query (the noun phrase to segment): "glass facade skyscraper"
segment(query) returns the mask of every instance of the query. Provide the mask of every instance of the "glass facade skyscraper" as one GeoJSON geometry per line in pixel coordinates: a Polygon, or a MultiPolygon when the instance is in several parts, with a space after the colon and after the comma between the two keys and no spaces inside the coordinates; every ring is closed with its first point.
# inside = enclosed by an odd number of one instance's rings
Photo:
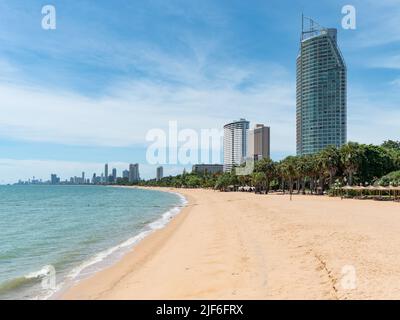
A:
{"type": "Polygon", "coordinates": [[[311,19],[303,17],[303,23],[300,50],[297,60],[296,107],[296,138],[298,155],[313,154],[331,145],[339,147],[347,142],[347,71],[345,63],[337,43],[337,30],[322,28],[311,19]]]}
{"type": "Polygon", "coordinates": [[[243,119],[239,119],[241,120],[229,123],[224,126],[224,141],[223,145],[224,155],[224,162],[223,169],[225,172],[229,172],[236,166],[240,166],[245,160],[247,152],[248,133],[249,127],[249,121],[243,119]]]}

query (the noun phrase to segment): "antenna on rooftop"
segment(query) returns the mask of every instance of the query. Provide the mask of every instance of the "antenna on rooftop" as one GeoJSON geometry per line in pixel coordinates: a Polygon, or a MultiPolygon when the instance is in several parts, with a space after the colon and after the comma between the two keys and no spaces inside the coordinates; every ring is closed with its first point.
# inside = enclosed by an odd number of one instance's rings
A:
{"type": "Polygon", "coordinates": [[[326,30],[326,28],[325,28],[320,25],[314,20],[312,18],[306,17],[302,12],[302,31],[301,40],[303,40],[321,33],[321,31],[326,30]]]}

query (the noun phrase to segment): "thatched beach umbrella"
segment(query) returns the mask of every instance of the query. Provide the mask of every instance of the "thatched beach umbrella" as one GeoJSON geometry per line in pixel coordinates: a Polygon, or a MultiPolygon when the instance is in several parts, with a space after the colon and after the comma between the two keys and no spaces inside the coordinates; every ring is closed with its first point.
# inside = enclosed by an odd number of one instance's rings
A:
{"type": "Polygon", "coordinates": [[[363,195],[363,191],[369,191],[374,194],[378,193],[378,194],[381,199],[383,191],[384,192],[389,192],[389,197],[393,196],[391,192],[393,191],[393,195],[395,200],[397,196],[397,194],[400,194],[400,186],[396,187],[392,186],[387,187],[381,186],[375,186],[371,185],[367,187],[359,186],[346,186],[341,188],[341,190],[346,191],[348,196],[348,191],[353,191],[360,192],[360,195],[363,195]]]}
{"type": "Polygon", "coordinates": [[[389,186],[389,188],[390,192],[389,190],[390,194],[392,190],[393,192],[393,196],[395,201],[400,190],[400,186],[389,186]]]}
{"type": "Polygon", "coordinates": [[[343,190],[354,190],[354,187],[350,186],[346,186],[341,188],[343,190]]]}

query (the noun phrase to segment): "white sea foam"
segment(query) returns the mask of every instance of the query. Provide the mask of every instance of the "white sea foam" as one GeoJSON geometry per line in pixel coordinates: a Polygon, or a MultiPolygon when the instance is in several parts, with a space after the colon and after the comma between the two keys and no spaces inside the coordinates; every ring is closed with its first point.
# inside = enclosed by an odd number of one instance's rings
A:
{"type": "Polygon", "coordinates": [[[48,277],[55,276],[55,270],[53,266],[51,265],[45,265],[47,266],[43,266],[40,270],[36,271],[26,274],[23,278],[27,280],[31,280],[35,279],[43,281],[42,282],[42,289],[41,293],[37,296],[32,297],[31,300],[45,300],[49,298],[56,292],[61,288],[61,284],[57,285],[53,287],[46,285],[49,282],[45,280],[47,279],[48,281],[48,277]]]}
{"type": "Polygon", "coordinates": [[[23,277],[26,279],[30,279],[41,278],[48,275],[51,271],[52,266],[48,265],[46,265],[39,270],[34,272],[29,273],[23,277]]]}
{"type": "Polygon", "coordinates": [[[45,298],[41,297],[41,299],[48,299],[52,297],[66,285],[66,283],[72,284],[102,269],[102,262],[109,258],[114,257],[111,262],[115,262],[119,258],[120,258],[147,236],[156,230],[162,229],[180,212],[182,208],[186,206],[188,202],[184,196],[178,193],[169,191],[167,192],[178,196],[180,200],[180,205],[173,208],[167,211],[158,219],[150,223],[138,234],[121,243],[118,245],[98,253],[90,259],[84,262],[80,265],[71,270],[71,271],[66,277],[65,281],[59,284],[55,290],[49,294],[47,294],[45,298]],[[94,267],[98,266],[98,268],[94,267]]]}

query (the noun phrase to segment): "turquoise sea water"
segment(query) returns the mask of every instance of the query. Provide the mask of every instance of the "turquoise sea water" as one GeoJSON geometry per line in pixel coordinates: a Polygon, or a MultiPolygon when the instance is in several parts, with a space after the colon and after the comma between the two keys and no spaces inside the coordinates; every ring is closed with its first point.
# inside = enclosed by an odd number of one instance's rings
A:
{"type": "Polygon", "coordinates": [[[0,299],[42,299],[54,297],[54,292],[58,292],[67,286],[109,265],[119,258],[140,240],[155,229],[162,228],[184,203],[184,199],[175,194],[148,190],[94,186],[0,186],[0,299]]]}

